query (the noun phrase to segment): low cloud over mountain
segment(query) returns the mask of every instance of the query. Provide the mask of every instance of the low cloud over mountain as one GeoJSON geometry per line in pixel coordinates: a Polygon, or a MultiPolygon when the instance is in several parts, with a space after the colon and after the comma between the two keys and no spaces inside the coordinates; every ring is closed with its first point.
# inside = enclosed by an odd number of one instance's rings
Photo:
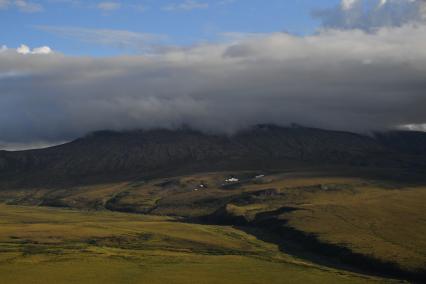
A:
{"type": "Polygon", "coordinates": [[[273,123],[284,125],[294,122],[310,126],[357,131],[365,131],[397,127],[404,125],[420,125],[426,122],[426,26],[418,23],[392,27],[383,27],[373,31],[325,29],[314,35],[302,37],[281,33],[242,36],[230,43],[205,44],[184,48],[161,48],[149,55],[104,58],[72,57],[58,53],[40,54],[33,52],[22,54],[14,49],[2,48],[0,54],[0,132],[3,143],[23,143],[64,141],[98,129],[124,129],[161,127],[172,128],[185,125],[202,130],[228,133],[254,124],[273,123]]]}

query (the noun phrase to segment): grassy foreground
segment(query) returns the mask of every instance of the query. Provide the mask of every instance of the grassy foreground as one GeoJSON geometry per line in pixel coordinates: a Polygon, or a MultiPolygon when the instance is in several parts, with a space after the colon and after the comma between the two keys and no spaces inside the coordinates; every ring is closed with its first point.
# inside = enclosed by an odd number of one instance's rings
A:
{"type": "MultiPolygon", "coordinates": [[[[287,172],[275,171],[270,173],[242,172],[201,173],[192,175],[65,188],[36,188],[0,190],[0,201],[9,204],[0,206],[0,247],[6,260],[0,269],[25,267],[23,260],[58,266],[74,261],[69,267],[96,269],[107,258],[105,265],[115,262],[114,267],[133,265],[144,275],[132,279],[149,279],[149,283],[175,282],[188,283],[186,272],[192,277],[201,274],[195,283],[240,283],[286,283],[302,279],[309,282],[325,281],[330,282],[359,281],[358,276],[334,270],[324,269],[323,265],[340,268],[344,267],[374,274],[422,281],[426,274],[426,204],[426,187],[424,182],[380,179],[380,175],[330,172],[287,172]],[[243,225],[247,234],[228,226],[210,226],[202,224],[243,225]],[[249,234],[253,234],[264,240],[277,243],[279,247],[258,240],[249,234]],[[75,210],[49,209],[44,206],[73,208],[75,210]],[[181,220],[191,220],[200,224],[184,224],[181,220]],[[240,182],[226,182],[231,177],[236,177],[240,182]],[[271,239],[270,232],[279,236],[277,241],[271,239]],[[280,250],[304,260],[294,259],[280,250]],[[99,264],[85,265],[85,260],[99,264]],[[309,265],[308,260],[315,262],[317,266],[309,265]],[[25,205],[29,207],[15,207],[11,205],[25,205]],[[164,254],[172,260],[164,260],[164,254]],[[119,212],[130,212],[139,214],[128,214],[119,212]]],[[[112,273],[114,269],[101,268],[102,273],[112,273]]]]}
{"type": "Polygon", "coordinates": [[[282,253],[275,245],[263,242],[241,231],[225,226],[212,226],[182,223],[169,217],[148,216],[106,212],[88,212],[60,209],[0,205],[0,275],[1,283],[155,283],[353,283],[390,282],[382,279],[369,277],[310,264],[282,253]]]}

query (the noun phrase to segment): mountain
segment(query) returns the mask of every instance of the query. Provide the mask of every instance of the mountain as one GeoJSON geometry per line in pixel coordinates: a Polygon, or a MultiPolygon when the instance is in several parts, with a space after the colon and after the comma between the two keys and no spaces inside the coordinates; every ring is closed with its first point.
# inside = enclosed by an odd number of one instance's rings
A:
{"type": "Polygon", "coordinates": [[[65,144],[44,149],[9,152],[0,150],[0,183],[4,186],[46,185],[73,184],[117,180],[175,173],[235,169],[267,169],[314,166],[341,165],[360,167],[399,168],[410,168],[417,169],[426,168],[425,149],[426,134],[419,132],[400,132],[378,133],[373,137],[346,132],[300,127],[282,127],[271,125],[259,125],[230,136],[209,134],[188,129],[170,130],[159,129],[118,132],[110,131],[99,131],[65,144]]]}
{"type": "Polygon", "coordinates": [[[377,140],[384,146],[392,149],[397,152],[404,153],[410,155],[415,155],[426,156],[426,132],[410,131],[389,131],[391,132],[378,133],[375,135],[377,140]]]}

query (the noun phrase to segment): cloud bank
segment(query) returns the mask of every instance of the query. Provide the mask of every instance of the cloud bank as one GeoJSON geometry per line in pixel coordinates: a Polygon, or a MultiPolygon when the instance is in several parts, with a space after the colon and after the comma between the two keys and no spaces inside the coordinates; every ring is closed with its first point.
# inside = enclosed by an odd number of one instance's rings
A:
{"type": "Polygon", "coordinates": [[[163,49],[152,55],[105,58],[71,57],[57,53],[43,54],[22,54],[14,49],[2,48],[0,54],[0,140],[4,143],[21,143],[66,141],[99,129],[171,128],[187,125],[200,130],[228,133],[259,123],[271,123],[286,125],[295,122],[303,125],[361,132],[407,125],[426,124],[426,26],[417,24],[391,28],[383,27],[374,32],[355,30],[324,30],[314,35],[302,37],[281,33],[243,37],[234,42],[198,45],[193,47],[163,49]]]}

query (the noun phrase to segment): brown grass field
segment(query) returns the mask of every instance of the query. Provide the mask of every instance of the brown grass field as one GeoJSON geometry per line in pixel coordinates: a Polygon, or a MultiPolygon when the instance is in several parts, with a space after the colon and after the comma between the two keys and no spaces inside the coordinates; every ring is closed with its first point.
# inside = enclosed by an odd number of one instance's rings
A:
{"type": "Polygon", "coordinates": [[[228,215],[244,217],[248,225],[255,224],[260,215],[283,208],[292,208],[275,214],[274,218],[289,227],[310,236],[314,236],[318,242],[345,248],[352,252],[366,256],[378,261],[389,262],[406,271],[415,273],[426,267],[426,204],[426,186],[355,177],[317,173],[269,173],[258,179],[252,179],[257,173],[238,172],[234,173],[210,173],[172,178],[58,189],[26,189],[0,192],[0,250],[0,278],[2,283],[234,283],[348,283],[395,282],[391,280],[354,273],[291,253],[276,244],[263,241],[235,227],[185,222],[186,218],[192,219],[211,215],[225,206],[228,215]],[[222,186],[228,176],[239,176],[240,182],[234,186],[222,186]],[[109,210],[139,213],[135,214],[113,212],[109,210]],[[73,209],[55,208],[45,206],[69,207],[73,209]]]}
{"type": "Polygon", "coordinates": [[[225,226],[211,226],[181,223],[171,218],[106,212],[83,212],[71,210],[0,205],[0,278],[2,283],[302,283],[356,283],[385,282],[380,279],[322,267],[292,257],[280,252],[276,246],[261,241],[238,230],[225,226]]]}

